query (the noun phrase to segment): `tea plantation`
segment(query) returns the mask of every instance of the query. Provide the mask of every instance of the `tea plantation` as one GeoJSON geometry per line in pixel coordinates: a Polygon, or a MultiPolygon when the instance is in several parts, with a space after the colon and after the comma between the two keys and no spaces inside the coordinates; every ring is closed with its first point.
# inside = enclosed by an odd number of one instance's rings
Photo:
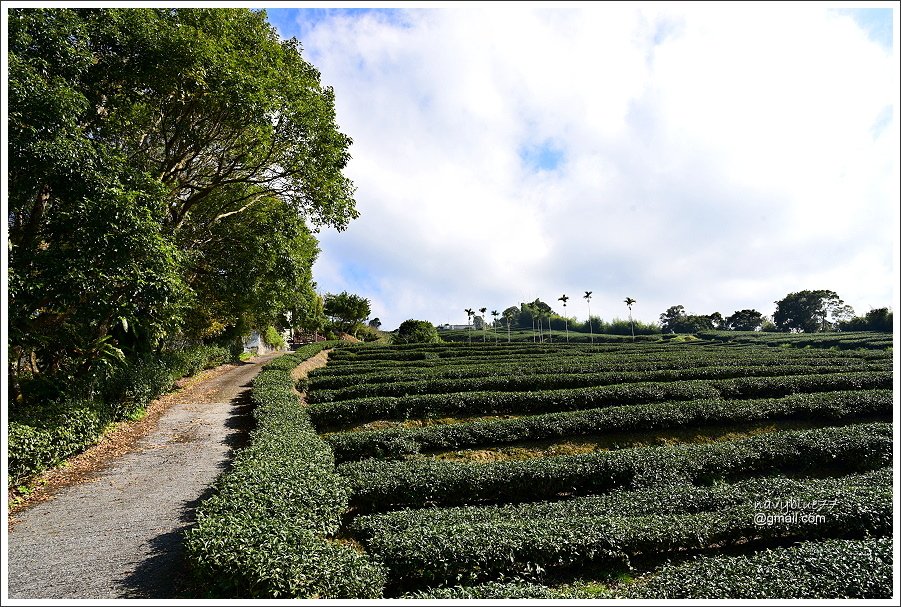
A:
{"type": "Polygon", "coordinates": [[[317,345],[275,362],[255,382],[258,428],[213,497],[201,507],[198,525],[189,533],[188,549],[197,576],[212,595],[389,598],[887,598],[892,593],[892,359],[883,334],[858,334],[838,345],[833,337],[806,336],[803,341],[711,334],[683,344],[665,340],[590,344],[467,343],[391,346],[342,346],[331,351],[328,365],[301,382],[309,404],[295,407],[289,369],[321,348],[317,345]]]}

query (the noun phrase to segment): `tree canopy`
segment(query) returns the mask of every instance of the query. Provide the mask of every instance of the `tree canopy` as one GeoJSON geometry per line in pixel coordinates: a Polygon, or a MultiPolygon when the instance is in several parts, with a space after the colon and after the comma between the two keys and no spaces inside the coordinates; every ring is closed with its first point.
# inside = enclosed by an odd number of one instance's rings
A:
{"type": "Polygon", "coordinates": [[[893,330],[893,314],[890,308],[886,307],[882,307],[869,310],[863,317],[856,317],[844,320],[839,323],[839,328],[844,331],[878,331],[891,333],[893,330]]]}
{"type": "Polygon", "coordinates": [[[396,344],[423,343],[435,343],[441,341],[436,328],[430,322],[421,320],[408,319],[401,324],[396,333],[392,337],[392,342],[396,344]]]}
{"type": "Polygon", "coordinates": [[[336,324],[339,329],[346,332],[352,332],[356,326],[369,317],[371,312],[370,301],[358,295],[344,291],[338,294],[327,294],[324,299],[324,311],[336,324]]]}
{"type": "Polygon", "coordinates": [[[831,329],[838,323],[853,317],[853,310],[832,290],[805,290],[786,295],[782,300],[776,301],[776,310],[773,316],[773,321],[778,329],[784,331],[807,332],[825,331],[831,329]]]}
{"type": "Polygon", "coordinates": [[[764,315],[755,309],[744,309],[735,312],[724,320],[724,327],[730,330],[743,331],[756,331],[762,328],[765,320],[764,315]]]}
{"type": "Polygon", "coordinates": [[[685,312],[684,306],[680,305],[676,305],[669,308],[660,315],[660,322],[663,332],[682,333],[693,333],[704,330],[718,328],[722,322],[722,316],[718,313],[714,313],[710,315],[690,315],[685,312]]]}
{"type": "Polygon", "coordinates": [[[86,371],[111,342],[129,351],[147,351],[166,339],[213,339],[254,326],[265,326],[312,294],[310,269],[319,249],[312,231],[326,225],[342,230],[357,216],[351,182],[343,174],[352,141],[336,127],[333,90],[320,84],[318,71],[303,58],[297,39],[281,41],[262,11],[239,9],[136,9],[10,9],[8,27],[9,67],[9,337],[13,375],[22,370],[23,361],[43,372],[70,374],[86,371]]]}

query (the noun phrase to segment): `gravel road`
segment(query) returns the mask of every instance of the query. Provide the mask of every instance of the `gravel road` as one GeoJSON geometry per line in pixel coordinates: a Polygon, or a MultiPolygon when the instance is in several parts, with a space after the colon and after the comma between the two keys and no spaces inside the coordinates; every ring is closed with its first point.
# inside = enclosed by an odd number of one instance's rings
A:
{"type": "Polygon", "coordinates": [[[110,599],[115,598],[181,598],[185,591],[182,533],[193,520],[195,506],[209,494],[210,486],[230,462],[232,450],[242,445],[251,422],[248,400],[250,383],[265,362],[274,357],[275,353],[255,358],[252,362],[234,365],[173,395],[175,399],[156,424],[123,455],[117,457],[85,481],[60,489],[53,498],[18,513],[8,535],[8,592],[10,598],[110,599]]]}

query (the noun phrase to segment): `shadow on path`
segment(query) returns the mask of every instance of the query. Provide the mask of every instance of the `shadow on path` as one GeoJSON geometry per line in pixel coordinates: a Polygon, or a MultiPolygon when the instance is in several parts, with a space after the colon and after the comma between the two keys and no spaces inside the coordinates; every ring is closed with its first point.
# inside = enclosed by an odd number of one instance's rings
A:
{"type": "MultiPolygon", "coordinates": [[[[197,507],[214,493],[214,486],[209,486],[197,497],[184,503],[179,514],[179,522],[184,524],[176,530],[163,533],[149,540],[150,556],[142,562],[131,572],[117,583],[122,587],[121,598],[172,599],[198,598],[199,589],[192,586],[184,549],[184,535],[193,524],[197,507]]],[[[234,452],[247,446],[249,442],[249,433],[255,426],[250,390],[243,391],[229,403],[230,409],[225,425],[230,431],[223,441],[233,450],[230,456],[219,465],[221,473],[231,468],[234,452]]],[[[248,388],[253,384],[249,383],[241,387],[248,388]]]]}

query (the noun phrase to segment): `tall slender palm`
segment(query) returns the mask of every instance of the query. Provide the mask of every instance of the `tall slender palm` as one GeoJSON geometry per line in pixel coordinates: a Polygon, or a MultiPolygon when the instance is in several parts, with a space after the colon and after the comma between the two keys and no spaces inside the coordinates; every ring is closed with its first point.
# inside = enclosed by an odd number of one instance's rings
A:
{"type": "Polygon", "coordinates": [[[567,302],[570,298],[564,293],[558,300],[563,302],[564,310],[565,329],[566,333],[566,340],[569,344],[568,327],[568,320],[566,316],[566,308],[567,302]]]}
{"type": "Polygon", "coordinates": [[[590,302],[592,294],[592,291],[585,291],[584,299],[586,299],[588,306],[588,319],[590,331],[590,336],[591,344],[593,344],[593,327],[590,310],[590,302]]]}
{"type": "Polygon", "coordinates": [[[635,338],[634,331],[634,324],[632,318],[632,305],[637,301],[631,297],[627,297],[623,302],[626,303],[629,310],[629,317],[632,337],[633,343],[635,338]]]}
{"type": "Polygon", "coordinates": [[[494,318],[493,327],[495,336],[495,340],[496,344],[498,342],[497,331],[497,320],[500,313],[496,310],[492,310],[491,314],[494,318]]]}
{"type": "Polygon", "coordinates": [[[487,341],[486,340],[487,330],[487,323],[485,318],[487,309],[486,307],[479,308],[479,311],[482,315],[483,335],[483,342],[487,341]]]}
{"type": "Polygon", "coordinates": [[[533,343],[538,341],[538,334],[536,331],[536,314],[534,309],[531,304],[524,304],[524,306],[529,313],[532,322],[533,334],[533,343]]]}
{"type": "Polygon", "coordinates": [[[535,313],[538,326],[538,339],[539,343],[543,343],[546,338],[543,329],[543,313],[539,307],[536,306],[533,308],[535,313]]]}
{"type": "Polygon", "coordinates": [[[471,325],[474,312],[471,308],[468,308],[464,310],[467,314],[468,318],[468,334],[470,344],[471,342],[471,337],[472,337],[471,333],[472,327],[471,325]]]}
{"type": "Polygon", "coordinates": [[[512,342],[511,341],[511,325],[513,317],[513,316],[512,312],[508,314],[505,310],[504,318],[505,317],[507,325],[508,333],[508,343],[512,342]]]}

